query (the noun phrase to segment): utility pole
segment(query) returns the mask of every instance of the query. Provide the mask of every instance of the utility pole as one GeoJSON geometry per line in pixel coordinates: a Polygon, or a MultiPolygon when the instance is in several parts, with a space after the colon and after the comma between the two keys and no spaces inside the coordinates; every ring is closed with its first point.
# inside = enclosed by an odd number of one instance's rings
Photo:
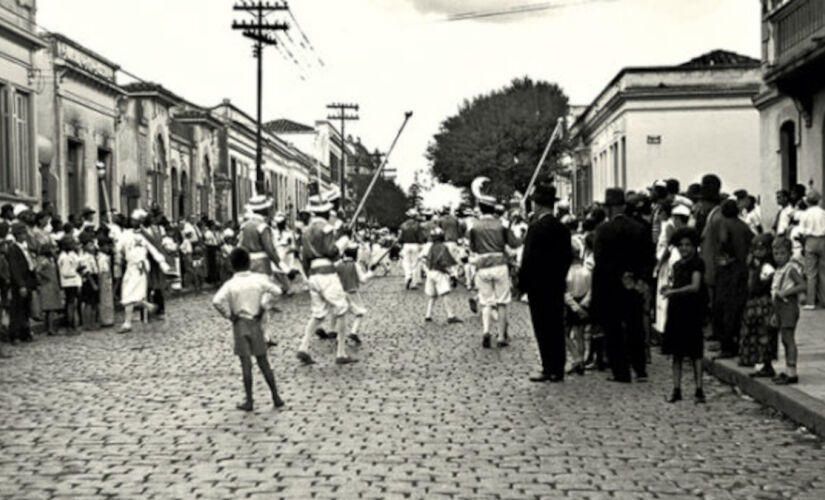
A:
{"type": "Polygon", "coordinates": [[[327,109],[337,110],[338,114],[328,115],[328,119],[333,120],[340,120],[341,128],[342,162],[340,180],[341,202],[341,207],[344,207],[346,202],[346,192],[345,187],[347,160],[345,126],[347,121],[356,121],[361,118],[356,114],[360,108],[357,104],[334,103],[327,105],[327,109]]]}
{"type": "Polygon", "coordinates": [[[275,46],[277,42],[274,33],[288,30],[290,25],[280,22],[266,22],[265,17],[274,12],[288,10],[287,2],[249,1],[243,0],[238,4],[233,5],[233,10],[247,12],[254,17],[254,21],[233,21],[232,29],[242,31],[243,36],[254,41],[253,54],[257,61],[257,124],[256,147],[256,180],[255,185],[257,194],[264,194],[265,186],[263,167],[262,127],[262,116],[263,50],[265,46],[270,45],[275,46]]]}

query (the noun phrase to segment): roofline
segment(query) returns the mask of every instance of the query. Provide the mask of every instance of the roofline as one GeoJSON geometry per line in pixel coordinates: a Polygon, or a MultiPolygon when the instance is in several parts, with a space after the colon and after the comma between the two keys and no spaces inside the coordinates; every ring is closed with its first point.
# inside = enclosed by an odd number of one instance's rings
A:
{"type": "Polygon", "coordinates": [[[594,106],[608,91],[612,87],[626,75],[630,74],[653,73],[673,73],[686,72],[740,70],[761,69],[761,61],[747,64],[737,64],[717,66],[681,66],[677,65],[661,66],[647,66],[625,67],[620,70],[599,93],[576,119],[570,128],[578,126],[581,121],[585,118],[594,106]]]}
{"type": "Polygon", "coordinates": [[[48,39],[53,38],[84,52],[98,59],[112,68],[116,72],[121,69],[120,65],[105,57],[95,51],[90,49],[65,35],[59,32],[47,32],[42,35],[42,37],[48,39]]]}

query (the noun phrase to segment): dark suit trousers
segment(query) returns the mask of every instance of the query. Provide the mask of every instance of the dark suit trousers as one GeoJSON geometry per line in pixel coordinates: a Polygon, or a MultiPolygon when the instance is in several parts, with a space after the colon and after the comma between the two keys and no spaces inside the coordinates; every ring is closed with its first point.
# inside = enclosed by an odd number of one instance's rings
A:
{"type": "Polygon", "coordinates": [[[713,300],[712,319],[712,327],[714,335],[720,342],[722,351],[731,354],[738,354],[740,332],[747,298],[748,276],[748,270],[744,263],[735,262],[726,266],[718,266],[716,272],[716,293],[713,300]]]}
{"type": "Polygon", "coordinates": [[[17,340],[26,340],[31,338],[31,334],[29,314],[30,308],[30,292],[24,297],[21,296],[18,290],[13,288],[11,292],[11,298],[9,310],[9,331],[10,339],[17,340]]]}
{"type": "Polygon", "coordinates": [[[564,376],[564,370],[566,359],[563,298],[563,293],[553,294],[545,292],[543,293],[528,293],[530,312],[535,335],[538,345],[544,373],[550,375],[564,376]]]}
{"type": "Polygon", "coordinates": [[[622,288],[611,296],[614,302],[602,313],[601,320],[605,333],[607,345],[607,352],[613,377],[618,380],[631,380],[630,367],[632,367],[637,376],[646,376],[646,366],[645,336],[643,325],[643,298],[638,292],[626,290],[622,288]]]}

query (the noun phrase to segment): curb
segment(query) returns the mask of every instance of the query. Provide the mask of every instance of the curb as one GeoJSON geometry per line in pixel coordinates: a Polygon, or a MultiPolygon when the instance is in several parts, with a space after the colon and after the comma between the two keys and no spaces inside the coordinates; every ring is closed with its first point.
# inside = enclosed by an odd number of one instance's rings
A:
{"type": "Polygon", "coordinates": [[[825,402],[815,398],[791,386],[778,386],[760,379],[751,378],[747,370],[740,367],[732,360],[712,360],[705,357],[704,366],[706,371],[726,383],[737,386],[744,393],[761,403],[776,409],[795,422],[805,427],[819,436],[825,438],[825,402]]]}

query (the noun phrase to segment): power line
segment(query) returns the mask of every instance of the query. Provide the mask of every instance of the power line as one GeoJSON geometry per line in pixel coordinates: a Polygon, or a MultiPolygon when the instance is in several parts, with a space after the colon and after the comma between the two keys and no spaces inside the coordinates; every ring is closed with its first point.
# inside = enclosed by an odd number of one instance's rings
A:
{"type": "Polygon", "coordinates": [[[290,8],[289,14],[292,21],[302,38],[303,42],[306,43],[309,49],[315,56],[320,66],[326,66],[310,40],[300,25],[291,9],[290,8]]]}
{"type": "Polygon", "coordinates": [[[517,5],[502,9],[498,9],[485,11],[473,11],[451,15],[444,20],[450,22],[463,21],[477,19],[521,14],[572,7],[591,3],[604,2],[613,2],[618,0],[579,0],[568,2],[543,2],[517,5]]]}

